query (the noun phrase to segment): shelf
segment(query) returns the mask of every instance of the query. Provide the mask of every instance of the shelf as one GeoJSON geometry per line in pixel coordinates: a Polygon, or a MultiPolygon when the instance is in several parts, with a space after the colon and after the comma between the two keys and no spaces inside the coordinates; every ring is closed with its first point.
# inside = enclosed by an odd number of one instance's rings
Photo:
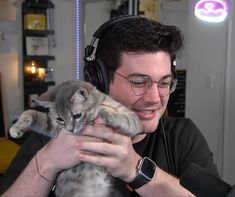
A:
{"type": "Polygon", "coordinates": [[[54,86],[56,82],[52,81],[43,81],[41,75],[43,71],[36,68],[44,68],[46,73],[47,72],[49,61],[55,60],[55,55],[48,55],[52,53],[51,37],[55,34],[54,27],[54,14],[53,10],[55,5],[49,0],[25,0],[22,3],[22,34],[23,52],[22,56],[23,68],[23,76],[24,102],[24,109],[29,109],[33,107],[31,102],[31,98],[36,95],[40,95],[48,90],[49,86],[54,86]],[[29,69],[35,69],[35,74],[30,74],[29,69]],[[35,68],[34,66],[33,62],[35,62],[35,68]]]}
{"type": "Polygon", "coordinates": [[[25,88],[36,88],[34,87],[39,88],[41,88],[55,85],[55,82],[53,81],[47,81],[49,82],[41,81],[32,81],[30,82],[25,82],[25,88]]]}
{"type": "Polygon", "coordinates": [[[54,8],[54,4],[50,3],[52,2],[48,3],[43,3],[39,2],[41,3],[31,2],[24,2],[23,5],[24,8],[29,9],[35,8],[38,9],[43,9],[54,8]]]}
{"type": "Polygon", "coordinates": [[[24,37],[25,36],[38,36],[42,37],[47,35],[51,35],[55,34],[54,30],[23,30],[24,37]]]}
{"type": "Polygon", "coordinates": [[[24,59],[29,61],[32,60],[40,61],[45,60],[55,60],[55,56],[24,56],[24,59]]]}

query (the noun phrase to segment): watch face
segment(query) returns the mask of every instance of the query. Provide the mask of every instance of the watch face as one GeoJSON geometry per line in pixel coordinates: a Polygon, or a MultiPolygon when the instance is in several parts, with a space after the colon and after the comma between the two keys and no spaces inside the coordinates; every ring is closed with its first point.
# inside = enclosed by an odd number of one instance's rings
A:
{"type": "Polygon", "coordinates": [[[140,173],[148,179],[151,180],[154,178],[156,167],[156,165],[151,159],[144,157],[142,161],[142,163],[140,167],[140,173]]]}

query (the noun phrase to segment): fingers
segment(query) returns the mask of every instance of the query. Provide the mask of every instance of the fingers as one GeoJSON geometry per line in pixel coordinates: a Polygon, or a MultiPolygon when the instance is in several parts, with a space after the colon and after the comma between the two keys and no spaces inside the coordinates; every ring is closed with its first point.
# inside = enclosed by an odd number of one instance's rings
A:
{"type": "Polygon", "coordinates": [[[122,158],[126,158],[128,156],[128,152],[129,148],[127,147],[132,147],[131,139],[130,138],[119,133],[118,133],[112,129],[102,125],[94,126],[87,126],[83,134],[88,136],[92,135],[92,137],[98,138],[102,140],[98,141],[81,141],[77,143],[77,147],[80,151],[84,151],[79,155],[79,159],[85,162],[90,162],[97,165],[105,165],[106,167],[110,165],[116,160],[122,160],[122,158]],[[87,153],[93,153],[91,154],[85,154],[87,153]]]}
{"type": "Polygon", "coordinates": [[[102,155],[89,154],[85,154],[81,153],[79,156],[79,158],[81,161],[90,163],[100,166],[105,166],[107,169],[110,165],[111,166],[113,165],[108,164],[112,162],[112,160],[110,158],[102,156],[102,155]]]}
{"type": "Polygon", "coordinates": [[[135,159],[137,156],[132,146],[131,140],[128,141],[130,142],[123,145],[106,142],[80,142],[78,146],[79,151],[80,149],[80,153],[78,156],[79,160],[85,162],[91,163],[96,165],[105,167],[108,171],[110,173],[114,176],[123,179],[127,179],[136,167],[137,159],[135,159]]]}
{"type": "Polygon", "coordinates": [[[128,180],[128,177],[131,177],[131,174],[135,171],[138,160],[138,154],[134,151],[131,138],[122,134],[115,130],[110,127],[107,127],[101,120],[95,122],[93,125],[89,125],[85,127],[82,133],[83,140],[77,141],[76,146],[79,151],[78,157],[80,161],[85,162],[91,163],[96,165],[105,167],[110,174],[115,177],[118,177],[124,180],[128,180]]]}
{"type": "Polygon", "coordinates": [[[113,149],[118,147],[114,147],[115,145],[105,142],[94,142],[88,141],[90,142],[85,141],[87,142],[81,142],[77,144],[77,148],[81,151],[90,152],[90,153],[99,154],[103,155],[108,156],[114,155],[112,148],[113,149]]]}
{"type": "Polygon", "coordinates": [[[57,171],[63,170],[74,166],[75,165],[79,163],[79,160],[78,155],[79,155],[81,151],[76,148],[76,140],[73,136],[68,134],[65,132],[61,131],[61,132],[56,138],[52,139],[44,146],[42,150],[44,154],[45,158],[49,164],[53,168],[57,171]]]}
{"type": "Polygon", "coordinates": [[[95,123],[95,125],[89,125],[83,130],[82,134],[84,135],[91,136],[93,137],[102,139],[104,141],[116,143],[120,143],[123,140],[124,136],[124,135],[119,132],[117,131],[119,130],[115,130],[110,127],[107,126],[102,123],[95,123]]]}
{"type": "Polygon", "coordinates": [[[128,137],[111,128],[106,126],[101,122],[97,123],[96,121],[95,125],[90,125],[86,127],[82,133],[84,135],[88,137],[94,138],[100,140],[92,140],[86,141],[88,140],[81,141],[77,143],[77,148],[82,151],[92,152],[93,153],[98,155],[98,154],[109,157],[109,156],[116,157],[125,157],[126,151],[127,150],[126,146],[132,146],[131,140],[130,137],[128,137]]]}

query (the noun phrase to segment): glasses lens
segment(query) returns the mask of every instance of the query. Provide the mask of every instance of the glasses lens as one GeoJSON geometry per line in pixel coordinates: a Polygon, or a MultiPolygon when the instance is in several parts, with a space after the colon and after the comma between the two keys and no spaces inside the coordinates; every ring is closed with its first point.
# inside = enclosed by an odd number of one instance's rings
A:
{"type": "Polygon", "coordinates": [[[131,87],[133,91],[136,95],[142,95],[146,93],[148,89],[150,89],[152,85],[152,80],[147,76],[143,76],[139,75],[141,76],[133,76],[129,77],[129,81],[131,82],[131,87]]]}
{"type": "Polygon", "coordinates": [[[170,90],[170,95],[173,91],[174,93],[175,88],[176,90],[177,83],[177,79],[173,79],[171,85],[172,83],[170,90]]]}
{"type": "Polygon", "coordinates": [[[154,82],[157,83],[160,96],[167,96],[169,95],[173,92],[175,88],[174,81],[171,77],[166,77],[168,78],[163,79],[158,82],[154,82]]]}
{"type": "Polygon", "coordinates": [[[150,90],[154,82],[158,87],[159,95],[162,96],[167,96],[171,94],[175,89],[176,88],[177,80],[172,79],[172,77],[168,77],[163,79],[158,82],[153,81],[149,76],[142,75],[139,75],[135,76],[130,76],[129,75],[128,80],[131,84],[132,91],[137,95],[142,95],[146,94],[148,90],[150,90]]]}

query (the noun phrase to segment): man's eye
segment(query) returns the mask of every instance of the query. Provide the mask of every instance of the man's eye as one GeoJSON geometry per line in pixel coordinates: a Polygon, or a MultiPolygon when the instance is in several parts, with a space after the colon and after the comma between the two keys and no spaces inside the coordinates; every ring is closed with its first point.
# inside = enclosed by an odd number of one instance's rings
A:
{"type": "Polygon", "coordinates": [[[160,81],[159,83],[158,81],[158,86],[162,88],[169,88],[171,84],[171,81],[160,81]]]}
{"type": "Polygon", "coordinates": [[[130,80],[130,81],[132,84],[133,85],[136,87],[142,87],[147,86],[145,85],[149,82],[144,78],[140,77],[136,77],[136,78],[130,80]]]}
{"type": "Polygon", "coordinates": [[[132,85],[134,85],[136,87],[141,87],[145,86],[146,82],[144,81],[131,81],[132,85]]]}

